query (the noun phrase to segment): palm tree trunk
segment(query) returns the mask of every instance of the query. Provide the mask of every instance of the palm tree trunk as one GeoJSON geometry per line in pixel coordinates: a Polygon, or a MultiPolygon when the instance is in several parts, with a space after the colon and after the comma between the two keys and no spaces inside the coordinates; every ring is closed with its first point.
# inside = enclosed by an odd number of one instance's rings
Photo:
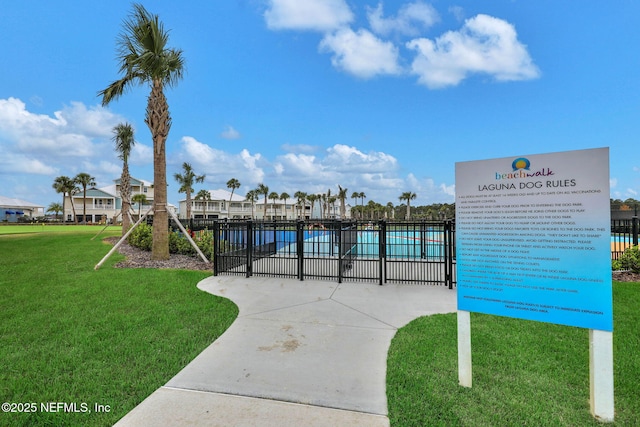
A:
{"type": "Polygon", "coordinates": [[[131,208],[131,203],[130,179],[128,167],[126,163],[123,165],[123,169],[121,179],[121,184],[120,193],[122,201],[121,211],[122,221],[122,236],[124,236],[129,229],[131,225],[130,217],[128,213],[131,208]]]}
{"type": "Polygon", "coordinates": [[[72,209],[74,220],[74,221],[77,225],[78,222],[76,213],[74,204],[73,199],[72,193],[70,192],[69,194],[70,202],[72,209]]]}
{"type": "Polygon", "coordinates": [[[153,140],[154,160],[154,208],[152,254],[152,260],[169,260],[168,222],[167,201],[166,162],[166,153],[165,144],[170,129],[171,121],[166,98],[163,93],[162,81],[155,78],[148,102],[145,121],[151,132],[153,140]]]}
{"type": "Polygon", "coordinates": [[[83,223],[86,224],[87,224],[86,213],[86,186],[83,186],[83,223]]]}

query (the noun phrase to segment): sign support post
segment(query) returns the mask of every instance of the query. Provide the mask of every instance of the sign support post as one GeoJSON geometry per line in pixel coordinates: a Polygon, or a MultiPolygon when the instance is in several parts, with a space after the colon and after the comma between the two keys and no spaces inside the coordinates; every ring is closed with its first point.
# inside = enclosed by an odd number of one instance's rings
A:
{"type": "Polygon", "coordinates": [[[470,311],[457,310],[458,355],[459,384],[464,387],[472,387],[472,363],[471,342],[470,319],[470,311]]]}
{"type": "Polygon", "coordinates": [[[602,421],[611,422],[614,420],[614,393],[613,370],[613,336],[612,332],[589,329],[589,351],[590,391],[590,402],[591,414],[596,418],[602,421]]]}

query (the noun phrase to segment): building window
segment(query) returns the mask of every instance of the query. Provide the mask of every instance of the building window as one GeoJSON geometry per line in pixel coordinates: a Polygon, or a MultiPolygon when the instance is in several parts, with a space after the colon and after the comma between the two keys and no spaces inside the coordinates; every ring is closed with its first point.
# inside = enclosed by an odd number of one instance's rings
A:
{"type": "Polygon", "coordinates": [[[147,187],[143,187],[143,192],[146,193],[148,192],[148,188],[147,187]]]}

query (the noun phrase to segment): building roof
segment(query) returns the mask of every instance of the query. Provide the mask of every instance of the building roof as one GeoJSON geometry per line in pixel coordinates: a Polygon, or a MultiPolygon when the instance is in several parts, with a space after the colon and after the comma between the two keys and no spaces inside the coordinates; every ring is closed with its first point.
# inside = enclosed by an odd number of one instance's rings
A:
{"type": "Polygon", "coordinates": [[[4,207],[21,208],[44,208],[43,206],[39,205],[23,200],[15,198],[11,198],[3,196],[0,196],[0,206],[4,207]]]}
{"type": "MultiPolygon", "coordinates": [[[[105,190],[107,189],[104,188],[100,189],[96,188],[89,188],[91,189],[87,189],[87,197],[98,197],[111,198],[115,198],[116,196],[105,190]]],[[[78,195],[82,196],[82,192],[75,195],[78,196],[78,195]]]]}
{"type": "MultiPolygon", "coordinates": [[[[143,186],[152,187],[153,183],[149,181],[145,180],[138,179],[133,177],[130,177],[130,185],[135,186],[143,186]]],[[[113,181],[117,184],[120,184],[121,178],[119,178],[113,181]]]]}

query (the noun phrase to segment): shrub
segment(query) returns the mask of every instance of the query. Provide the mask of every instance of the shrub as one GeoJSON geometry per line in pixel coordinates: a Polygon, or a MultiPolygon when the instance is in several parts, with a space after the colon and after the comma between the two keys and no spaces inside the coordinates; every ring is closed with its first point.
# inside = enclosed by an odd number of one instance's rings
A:
{"type": "Polygon", "coordinates": [[[132,246],[142,249],[142,250],[151,251],[152,247],[152,228],[149,224],[141,223],[135,228],[127,238],[127,242],[132,246]]]}
{"type": "Polygon", "coordinates": [[[614,263],[611,264],[613,268],[619,270],[630,270],[636,273],[640,273],[640,252],[638,246],[634,246],[626,249],[622,255],[617,261],[618,267],[620,268],[615,268],[614,263]]]}
{"type": "MultiPolygon", "coordinates": [[[[152,250],[152,227],[146,224],[140,224],[127,238],[128,243],[132,246],[148,251],[152,250]]],[[[191,245],[187,238],[181,232],[171,231],[169,234],[169,253],[193,256],[198,256],[195,250],[191,245]]],[[[198,247],[209,260],[212,260],[213,254],[213,232],[205,229],[192,238],[198,247]]]]}

